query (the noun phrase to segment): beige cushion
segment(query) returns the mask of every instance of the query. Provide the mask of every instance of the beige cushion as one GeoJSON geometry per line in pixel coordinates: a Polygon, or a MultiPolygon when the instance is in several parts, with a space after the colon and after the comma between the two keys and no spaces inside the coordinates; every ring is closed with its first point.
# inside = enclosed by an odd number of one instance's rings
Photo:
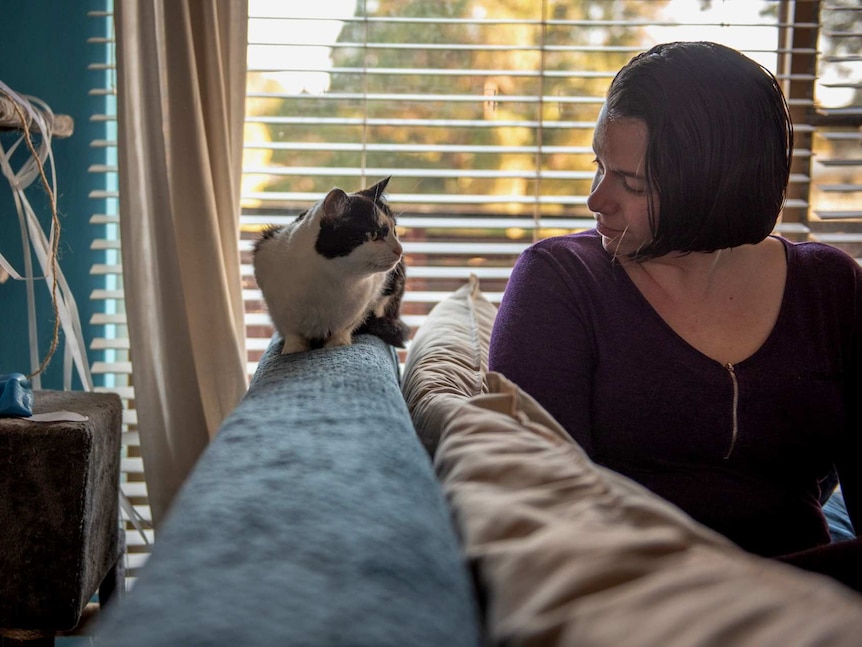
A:
{"type": "Polygon", "coordinates": [[[491,644],[522,645],[690,646],[859,645],[862,634],[862,598],[834,581],[748,554],[634,482],[594,464],[542,407],[498,373],[487,374],[487,393],[473,397],[445,416],[445,428],[433,461],[451,505],[467,555],[474,565],[487,605],[487,628],[491,644]]]}
{"type": "Polygon", "coordinates": [[[417,331],[407,352],[402,383],[402,390],[418,435],[429,452],[433,454],[445,420],[449,413],[466,398],[481,393],[483,388],[483,376],[487,368],[489,340],[497,309],[481,292],[478,279],[472,275],[467,283],[435,306],[417,331]]]}

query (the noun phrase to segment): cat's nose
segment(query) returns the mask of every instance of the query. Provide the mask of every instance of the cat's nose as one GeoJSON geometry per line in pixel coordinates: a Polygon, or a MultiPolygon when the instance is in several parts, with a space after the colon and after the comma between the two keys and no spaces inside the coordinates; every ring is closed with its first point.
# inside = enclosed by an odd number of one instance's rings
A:
{"type": "Polygon", "coordinates": [[[394,245],[392,246],[392,250],[394,254],[395,254],[399,257],[403,254],[403,250],[402,246],[399,241],[394,241],[394,245]]]}

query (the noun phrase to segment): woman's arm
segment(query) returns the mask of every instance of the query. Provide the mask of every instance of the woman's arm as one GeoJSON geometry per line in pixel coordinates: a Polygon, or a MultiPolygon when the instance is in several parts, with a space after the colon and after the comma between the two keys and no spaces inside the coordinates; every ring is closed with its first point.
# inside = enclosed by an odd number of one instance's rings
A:
{"type": "Polygon", "coordinates": [[[590,418],[592,384],[593,350],[587,318],[581,306],[586,297],[573,273],[572,259],[564,266],[547,247],[534,247],[523,253],[513,269],[492,332],[489,355],[489,369],[502,373],[541,403],[587,452],[591,453],[590,418]]]}

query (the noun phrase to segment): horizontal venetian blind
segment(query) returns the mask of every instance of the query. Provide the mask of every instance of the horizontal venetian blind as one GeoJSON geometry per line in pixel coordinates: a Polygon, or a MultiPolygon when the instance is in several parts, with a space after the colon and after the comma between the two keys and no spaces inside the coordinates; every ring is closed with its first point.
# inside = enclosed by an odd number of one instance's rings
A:
{"type": "Polygon", "coordinates": [[[813,238],[841,247],[862,262],[862,6],[855,0],[829,0],[822,5],[820,37],[817,48],[820,53],[812,116],[815,125],[812,143],[813,154],[810,226],[813,238]]]}
{"type": "MultiPolygon", "coordinates": [[[[91,367],[97,391],[118,393],[123,403],[122,426],[121,488],[138,515],[147,523],[151,522],[137,423],[134,386],[124,302],[118,202],[116,78],[112,0],[90,0],[87,5],[90,27],[87,39],[92,60],[88,67],[92,80],[90,94],[102,98],[103,111],[91,116],[91,120],[103,125],[103,136],[90,142],[92,163],[87,170],[100,179],[101,188],[90,193],[92,208],[89,222],[93,228],[91,275],[100,277],[103,286],[90,294],[90,299],[100,303],[89,324],[96,329],[90,350],[90,357],[96,358],[91,367]]],[[[155,533],[149,528],[139,532],[125,511],[121,510],[126,530],[126,546],[125,565],[127,588],[131,587],[149,554],[155,533]]]]}
{"type": "MultiPolygon", "coordinates": [[[[243,275],[247,308],[249,371],[266,346],[273,331],[253,278],[249,249],[264,224],[288,222],[335,186],[352,192],[390,175],[388,196],[397,213],[409,273],[402,312],[410,326],[419,326],[431,308],[474,273],[491,300],[499,301],[517,255],[538,238],[592,227],[593,217],[586,205],[593,173],[592,131],[604,94],[616,71],[635,54],[659,42],[674,40],[712,40],[736,47],[765,65],[780,78],[798,117],[797,132],[812,134],[816,128],[810,120],[817,49],[803,37],[818,35],[818,3],[813,1],[811,19],[799,20],[794,7],[803,3],[739,0],[700,2],[673,0],[503,2],[410,0],[309,3],[278,3],[250,0],[247,107],[242,214],[243,275]],[[801,73],[793,65],[806,56],[811,68],[801,73]]],[[[802,138],[779,231],[797,239],[809,236],[811,146],[802,138]]]]}

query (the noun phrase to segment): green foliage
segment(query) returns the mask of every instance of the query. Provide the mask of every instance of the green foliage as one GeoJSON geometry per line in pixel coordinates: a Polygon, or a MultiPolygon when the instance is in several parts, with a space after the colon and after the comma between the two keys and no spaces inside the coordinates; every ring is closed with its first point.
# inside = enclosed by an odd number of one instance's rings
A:
{"type": "MultiPolygon", "coordinates": [[[[331,55],[333,67],[329,91],[324,95],[295,95],[268,102],[266,112],[287,117],[312,116],[343,122],[317,126],[290,126],[291,141],[372,145],[366,152],[350,150],[275,151],[271,163],[286,166],[396,168],[409,178],[411,169],[500,170],[531,172],[537,170],[589,170],[592,125],[612,74],[632,56],[642,38],[638,27],[619,25],[621,21],[644,20],[659,10],[662,3],[591,0],[576,2],[549,2],[543,22],[542,3],[531,0],[381,0],[369,3],[358,1],[357,20],[346,22],[331,55]],[[539,144],[559,151],[538,155],[535,151],[539,144]],[[474,147],[500,148],[503,152],[482,152],[474,147]],[[443,146],[442,151],[420,148],[443,146]]],[[[411,181],[417,193],[532,195],[532,179],[472,179],[456,175],[452,177],[423,177],[411,181]]],[[[542,193],[572,193],[571,182],[543,183],[542,193]]],[[[271,183],[269,190],[291,190],[297,179],[289,176],[271,183]]],[[[332,176],[315,178],[311,190],[322,193],[333,185],[332,176]]],[[[580,193],[588,191],[588,183],[581,180],[580,193]]]]}

